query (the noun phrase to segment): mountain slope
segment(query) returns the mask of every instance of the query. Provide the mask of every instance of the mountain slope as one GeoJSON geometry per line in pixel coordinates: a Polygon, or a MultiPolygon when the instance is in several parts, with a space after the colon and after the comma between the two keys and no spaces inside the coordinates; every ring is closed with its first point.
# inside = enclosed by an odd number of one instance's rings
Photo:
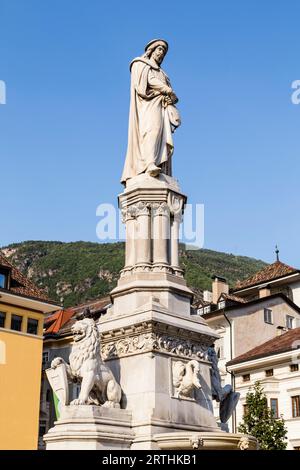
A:
{"type": "MultiPolygon", "coordinates": [[[[124,264],[124,243],[113,243],[101,244],[89,242],[76,242],[68,243],[53,241],[27,241],[22,243],[12,244],[2,249],[7,258],[38,286],[45,289],[51,299],[64,302],[64,306],[74,305],[107,294],[116,284],[120,271],[124,264]]],[[[247,257],[237,256],[205,249],[197,250],[186,250],[182,244],[180,250],[180,262],[186,273],[185,277],[189,286],[197,293],[201,295],[203,289],[211,290],[211,276],[215,274],[225,277],[232,287],[238,280],[242,280],[252,275],[267,264],[262,261],[247,257]]]]}

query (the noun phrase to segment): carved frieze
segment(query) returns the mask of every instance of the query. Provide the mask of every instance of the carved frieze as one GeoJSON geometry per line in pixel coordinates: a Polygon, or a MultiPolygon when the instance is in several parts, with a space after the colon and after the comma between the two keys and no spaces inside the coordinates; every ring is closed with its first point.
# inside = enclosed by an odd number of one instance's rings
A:
{"type": "Polygon", "coordinates": [[[104,359],[111,359],[139,353],[156,351],[185,358],[196,359],[202,359],[207,360],[207,349],[213,340],[205,335],[197,335],[197,338],[186,338],[187,335],[192,336],[190,332],[179,329],[177,331],[169,332],[160,331],[150,323],[127,329],[117,330],[113,332],[106,333],[102,333],[101,338],[101,354],[104,359]]]}

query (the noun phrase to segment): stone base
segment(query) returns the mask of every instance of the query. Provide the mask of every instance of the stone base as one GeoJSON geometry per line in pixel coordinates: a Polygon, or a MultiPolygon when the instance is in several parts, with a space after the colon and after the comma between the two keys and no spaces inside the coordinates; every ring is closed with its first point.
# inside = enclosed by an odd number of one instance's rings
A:
{"type": "Polygon", "coordinates": [[[80,405],[78,406],[67,406],[63,407],[60,418],[44,437],[47,450],[120,450],[129,449],[134,438],[131,428],[131,413],[125,410],[86,405],[80,405]]]}
{"type": "Polygon", "coordinates": [[[209,328],[202,318],[196,315],[183,316],[179,311],[170,311],[152,300],[130,314],[116,315],[113,309],[99,319],[99,328],[101,336],[101,356],[112,371],[123,392],[121,407],[132,411],[132,426],[136,438],[142,439],[146,446],[151,446],[154,434],[176,431],[214,431],[218,430],[217,424],[214,417],[210,384],[210,370],[211,364],[207,359],[206,355],[208,347],[213,343],[217,336],[215,332],[209,328]],[[201,390],[198,390],[197,395],[189,398],[177,398],[174,386],[173,368],[176,361],[186,365],[191,359],[198,360],[200,371],[201,390]]]}
{"type": "Polygon", "coordinates": [[[167,433],[155,435],[154,438],[160,450],[257,450],[258,446],[257,441],[254,437],[241,434],[234,434],[222,432],[176,432],[172,433],[167,433]]]}

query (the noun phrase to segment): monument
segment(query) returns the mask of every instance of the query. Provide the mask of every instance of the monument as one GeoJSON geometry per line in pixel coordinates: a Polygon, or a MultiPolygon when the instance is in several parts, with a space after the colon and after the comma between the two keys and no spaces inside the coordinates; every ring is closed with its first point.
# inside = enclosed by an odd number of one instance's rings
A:
{"type": "Polygon", "coordinates": [[[60,418],[44,437],[48,449],[233,449],[256,448],[256,441],[253,437],[226,433],[219,428],[213,413],[212,399],[220,401],[220,420],[224,423],[229,419],[239,397],[230,386],[222,387],[213,345],[218,336],[191,308],[193,294],[186,284],[183,271],[179,264],[179,229],[186,201],[177,181],[172,176],[173,133],[180,124],[180,117],[176,105],[178,99],[161,65],[168,48],[166,40],[158,39],[147,44],[144,55],[131,61],[131,95],[127,152],[121,181],[125,187],[119,198],[119,205],[126,228],[125,264],[116,287],[111,293],[112,307],[96,322],[87,313],[73,325],[74,343],[68,364],[58,357],[47,372],[50,383],[58,396],[62,407],[60,418]],[[82,382],[79,398],[69,404],[67,380],[82,382]]]}

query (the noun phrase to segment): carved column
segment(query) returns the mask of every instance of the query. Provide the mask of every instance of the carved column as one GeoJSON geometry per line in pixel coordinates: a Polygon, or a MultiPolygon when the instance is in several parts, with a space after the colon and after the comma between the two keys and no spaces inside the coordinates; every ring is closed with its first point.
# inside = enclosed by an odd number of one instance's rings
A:
{"type": "Polygon", "coordinates": [[[170,235],[170,213],[169,208],[167,203],[164,202],[160,203],[154,203],[152,206],[152,221],[153,225],[152,229],[153,249],[153,264],[169,264],[169,256],[168,251],[170,235]]]}
{"type": "Polygon", "coordinates": [[[135,238],[136,260],[135,259],[136,264],[149,264],[151,261],[151,215],[150,211],[149,204],[145,202],[138,202],[135,206],[135,213],[136,217],[135,224],[135,238]]]}
{"type": "Polygon", "coordinates": [[[126,232],[125,255],[125,268],[134,266],[136,260],[135,259],[136,252],[135,247],[135,211],[134,207],[130,207],[122,210],[123,222],[126,226],[126,232]]]}
{"type": "Polygon", "coordinates": [[[169,193],[168,198],[168,204],[170,211],[172,215],[171,230],[171,263],[172,267],[179,268],[179,232],[180,224],[182,220],[183,199],[176,194],[172,193],[169,193]]]}
{"type": "Polygon", "coordinates": [[[175,214],[172,219],[171,228],[171,266],[174,267],[179,267],[179,230],[182,217],[181,214],[175,214]]]}

